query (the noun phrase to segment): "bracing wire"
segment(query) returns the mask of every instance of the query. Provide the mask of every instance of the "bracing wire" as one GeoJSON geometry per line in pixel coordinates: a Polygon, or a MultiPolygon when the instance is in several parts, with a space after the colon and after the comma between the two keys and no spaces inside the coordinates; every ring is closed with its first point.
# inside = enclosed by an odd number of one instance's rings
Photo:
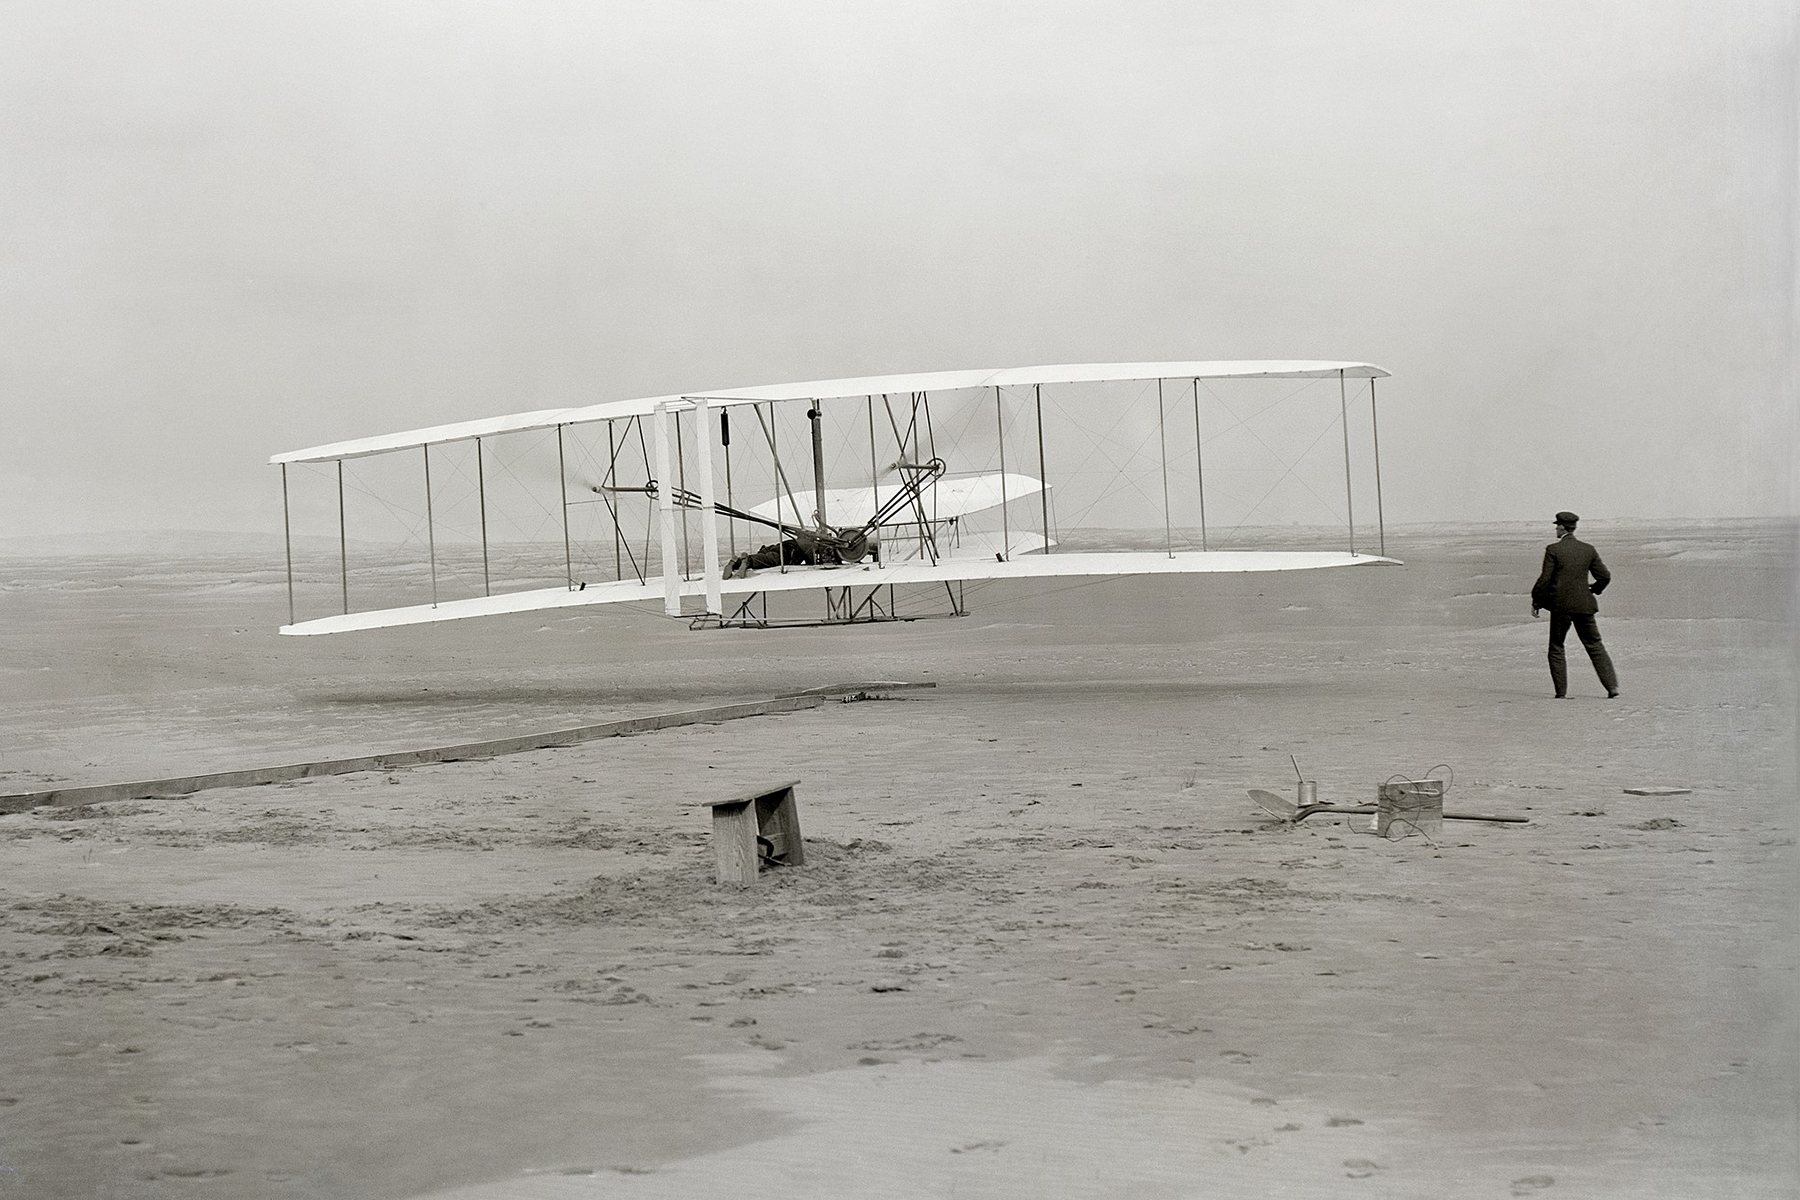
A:
{"type": "MultiPolygon", "coordinates": [[[[1257,413],[1220,433],[1229,432],[1233,429],[1241,427],[1251,434],[1264,448],[1274,460],[1287,468],[1276,482],[1276,487],[1297,469],[1300,464],[1324,436],[1342,424],[1342,415],[1329,421],[1314,440],[1290,463],[1274,450],[1248,422],[1278,406],[1270,405],[1257,413]]],[[[1334,503],[1319,495],[1303,477],[1296,477],[1303,487],[1335,516],[1337,512],[1334,503]]],[[[1209,385],[1207,391],[1221,407],[1225,408],[1228,413],[1235,416],[1235,412],[1228,403],[1209,385]]],[[[1297,395],[1306,389],[1301,389],[1290,396],[1297,395]]],[[[1214,441],[1218,435],[1205,441],[1214,441]]],[[[1266,499],[1269,492],[1262,498],[1266,499]]]]}

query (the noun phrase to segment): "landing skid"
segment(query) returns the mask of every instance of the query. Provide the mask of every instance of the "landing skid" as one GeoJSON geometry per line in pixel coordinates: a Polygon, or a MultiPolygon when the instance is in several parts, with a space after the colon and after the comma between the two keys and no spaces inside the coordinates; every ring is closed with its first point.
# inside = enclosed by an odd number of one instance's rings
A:
{"type": "Polygon", "coordinates": [[[892,585],[871,586],[859,597],[857,588],[851,586],[824,588],[826,608],[822,618],[789,618],[768,616],[767,592],[752,593],[723,615],[702,614],[689,621],[692,629],[721,628],[804,628],[904,622],[968,616],[961,587],[945,583],[942,607],[933,608],[927,600],[918,611],[900,612],[897,593],[892,585]]]}

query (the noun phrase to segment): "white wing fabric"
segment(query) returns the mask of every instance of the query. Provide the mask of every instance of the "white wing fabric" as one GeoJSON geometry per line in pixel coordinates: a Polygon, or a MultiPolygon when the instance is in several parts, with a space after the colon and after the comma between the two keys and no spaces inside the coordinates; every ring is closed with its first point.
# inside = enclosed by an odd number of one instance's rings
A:
{"type": "MultiPolygon", "coordinates": [[[[1013,530],[1010,541],[1004,541],[1000,530],[984,531],[957,530],[953,534],[939,537],[936,544],[940,559],[993,559],[1005,549],[1006,557],[1046,552],[1046,539],[1039,533],[1013,530]]],[[[928,557],[916,539],[903,543],[903,549],[896,549],[892,559],[905,560],[928,557]]],[[[894,541],[884,543],[884,556],[894,541]]],[[[1056,539],[1047,540],[1050,547],[1057,545],[1056,539]]]]}
{"type": "Polygon", "coordinates": [[[659,405],[686,412],[700,396],[721,408],[766,401],[816,400],[1002,386],[1022,387],[1040,384],[1167,379],[1386,377],[1390,372],[1368,362],[1306,361],[1212,361],[1055,365],[932,372],[732,388],[614,401],[579,407],[541,410],[356,439],[271,455],[270,464],[342,460],[422,445],[597,421],[612,421],[650,415],[659,405]]]}
{"type": "MultiPolygon", "coordinates": [[[[847,566],[790,567],[784,572],[766,569],[748,578],[722,580],[725,596],[849,586],[854,587],[1041,578],[1284,571],[1398,563],[1387,557],[1337,552],[1214,551],[1206,552],[1096,552],[1027,555],[1005,561],[958,558],[847,566]]],[[[483,616],[629,602],[651,602],[662,598],[661,578],[602,583],[578,591],[556,587],[401,608],[351,613],[282,626],[281,634],[314,635],[446,621],[483,616]]],[[[706,584],[696,578],[679,581],[682,596],[703,597],[706,584]]]]}

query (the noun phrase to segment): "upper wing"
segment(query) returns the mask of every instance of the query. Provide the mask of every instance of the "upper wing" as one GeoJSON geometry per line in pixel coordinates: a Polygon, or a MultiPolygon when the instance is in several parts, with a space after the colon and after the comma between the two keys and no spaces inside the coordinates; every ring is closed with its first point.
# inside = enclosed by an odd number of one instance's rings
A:
{"type": "Polygon", "coordinates": [[[1003,386],[1159,379],[1386,377],[1389,372],[1376,365],[1356,362],[1286,360],[1278,361],[1199,361],[1140,363],[1067,364],[996,369],[985,368],[705,390],[674,395],[621,400],[585,406],[541,410],[343,441],[272,455],[271,464],[334,461],[425,445],[513,432],[649,415],[659,404],[683,410],[701,396],[722,407],[778,400],[811,400],[1003,386]]]}
{"type": "MultiPolygon", "coordinates": [[[[1392,558],[1334,552],[1216,551],[1208,552],[1102,552],[1034,555],[1008,560],[962,558],[832,567],[789,567],[785,572],[767,571],[746,579],[723,579],[722,593],[729,595],[839,587],[879,586],[1008,579],[1282,571],[1398,563],[1392,558]]],[[[312,635],[448,621],[483,616],[625,602],[657,601],[663,594],[661,578],[641,583],[635,580],[595,584],[578,591],[557,587],[401,608],[343,614],[280,627],[281,634],[312,635]]],[[[705,584],[698,578],[679,582],[683,596],[703,596],[705,584]]]]}

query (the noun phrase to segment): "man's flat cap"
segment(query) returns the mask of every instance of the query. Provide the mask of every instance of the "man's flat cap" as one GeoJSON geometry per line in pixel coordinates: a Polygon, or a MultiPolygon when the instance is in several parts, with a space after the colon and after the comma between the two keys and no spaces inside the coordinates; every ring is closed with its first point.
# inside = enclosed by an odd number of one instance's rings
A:
{"type": "Polygon", "coordinates": [[[1559,511],[1554,518],[1556,523],[1571,528],[1575,527],[1579,521],[1579,517],[1574,513],[1567,511],[1559,511]]]}

